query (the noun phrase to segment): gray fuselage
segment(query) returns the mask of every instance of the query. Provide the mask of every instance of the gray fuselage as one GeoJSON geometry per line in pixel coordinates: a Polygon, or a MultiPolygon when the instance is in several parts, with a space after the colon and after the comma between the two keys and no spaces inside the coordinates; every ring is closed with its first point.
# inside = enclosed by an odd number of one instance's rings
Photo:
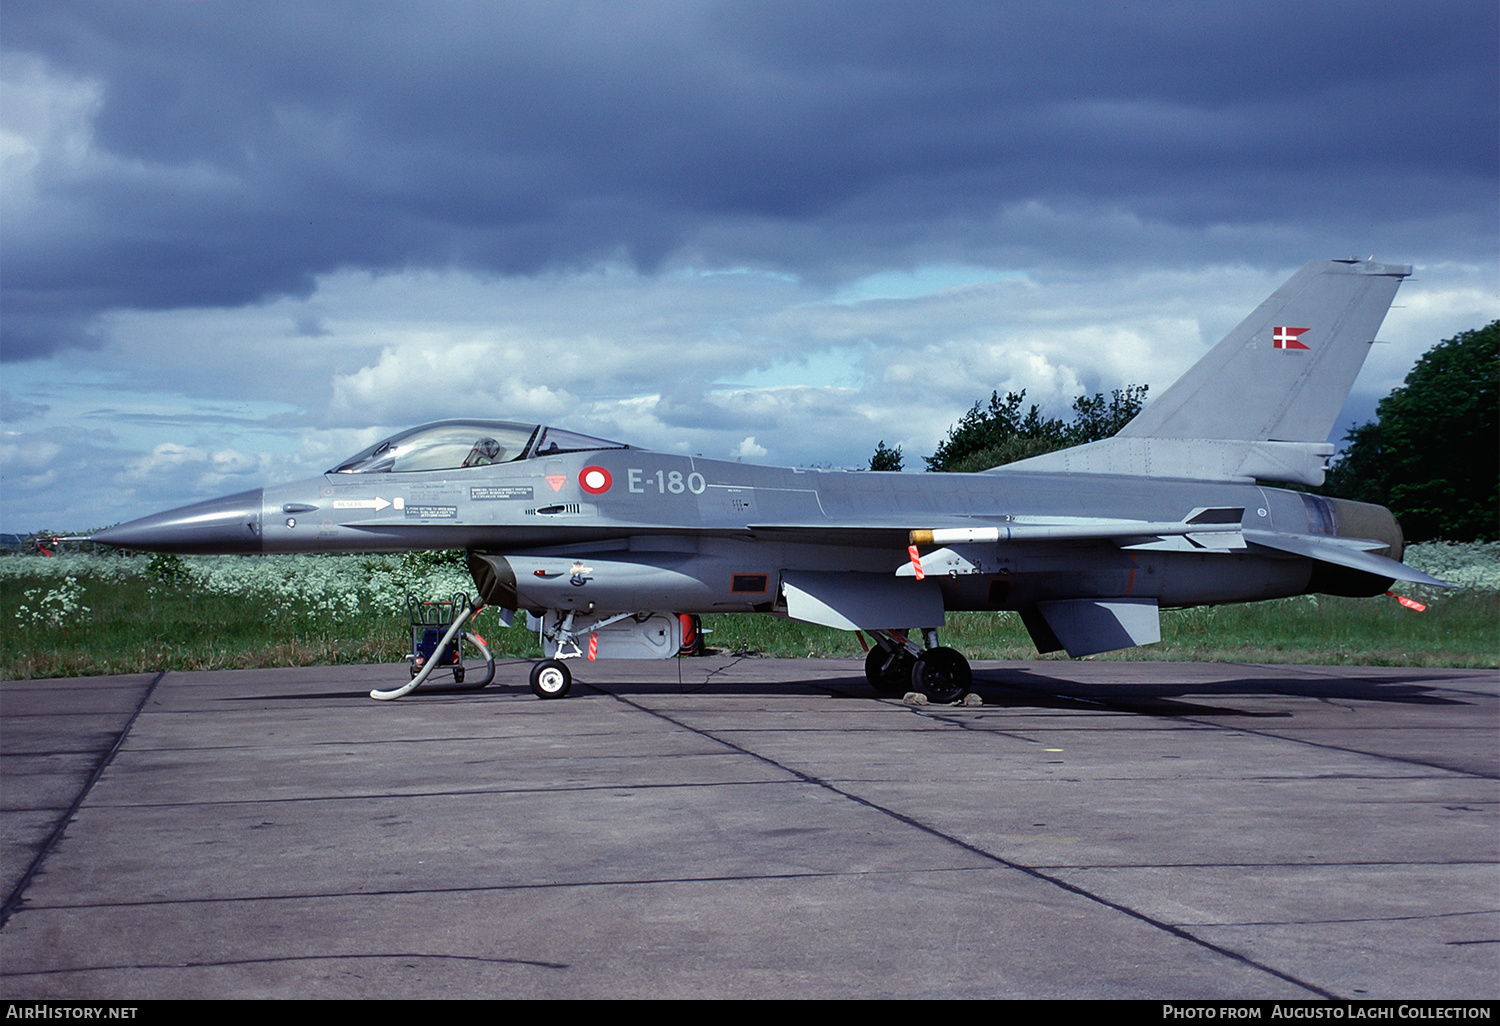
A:
{"type": "MultiPolygon", "coordinates": [[[[779,575],[790,570],[891,575],[906,561],[910,530],[1034,521],[1179,520],[1195,507],[1241,507],[1246,530],[1304,535],[1337,535],[1338,509],[1355,505],[1259,485],[1102,475],[1064,475],[1000,470],[977,474],[902,474],[766,467],[623,447],[539,457],[490,466],[407,473],[338,473],[231,497],[235,507],[208,544],[185,539],[179,551],[344,552],[462,549],[507,557],[520,588],[514,606],[566,609],[580,590],[554,581],[553,563],[574,555],[641,568],[631,581],[619,580],[618,606],[603,585],[587,589],[596,608],[663,608],[681,612],[767,610],[775,600],[779,575]]],[[[997,546],[986,572],[940,577],[945,609],[1017,609],[1048,598],[1117,596],[1153,598],[1164,606],[1250,601],[1302,593],[1312,584],[1314,560],[1256,546],[1230,551],[1133,551],[1103,539],[997,546]]],[[[1384,536],[1400,556],[1399,530],[1387,513],[1384,536]]],[[[1371,577],[1362,594],[1377,593],[1386,585],[1371,577]]]]}

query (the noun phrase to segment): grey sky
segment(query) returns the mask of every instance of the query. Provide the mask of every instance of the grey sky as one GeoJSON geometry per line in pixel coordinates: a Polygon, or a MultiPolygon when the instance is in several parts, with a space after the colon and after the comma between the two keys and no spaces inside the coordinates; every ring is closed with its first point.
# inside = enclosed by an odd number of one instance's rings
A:
{"type": "Polygon", "coordinates": [[[333,3],[272,5],[206,0],[153,4],[7,1],[0,47],[0,356],[4,362],[3,528],[82,527],[327,466],[380,433],[449,414],[544,419],[646,445],[788,463],[860,464],[880,439],[904,445],[913,466],[973,400],[1020,387],[1061,415],[1076,393],[1149,382],[1157,391],[1306,259],[1356,255],[1417,264],[1355,397],[1364,416],[1428,345],[1497,316],[1497,12],[1493,4],[936,3],[333,3]]]}

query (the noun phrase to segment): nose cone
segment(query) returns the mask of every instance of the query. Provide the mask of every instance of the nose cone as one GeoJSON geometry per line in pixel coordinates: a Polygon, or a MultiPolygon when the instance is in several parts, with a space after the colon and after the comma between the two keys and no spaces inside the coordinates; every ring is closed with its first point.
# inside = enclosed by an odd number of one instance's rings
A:
{"type": "Polygon", "coordinates": [[[253,490],[187,506],[142,518],[95,533],[92,540],[113,546],[150,551],[192,554],[258,553],[262,551],[261,526],[263,489],[253,490]]]}

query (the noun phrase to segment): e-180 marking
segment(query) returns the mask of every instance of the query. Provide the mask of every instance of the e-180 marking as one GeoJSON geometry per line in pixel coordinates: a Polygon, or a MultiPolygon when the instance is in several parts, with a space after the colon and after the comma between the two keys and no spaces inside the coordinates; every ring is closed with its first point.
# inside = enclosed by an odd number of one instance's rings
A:
{"type": "Polygon", "coordinates": [[[702,494],[706,489],[706,481],[702,474],[695,471],[684,476],[680,471],[673,470],[669,472],[658,470],[651,474],[639,468],[628,468],[628,492],[644,494],[654,487],[659,494],[680,494],[687,492],[695,495],[702,494]]]}

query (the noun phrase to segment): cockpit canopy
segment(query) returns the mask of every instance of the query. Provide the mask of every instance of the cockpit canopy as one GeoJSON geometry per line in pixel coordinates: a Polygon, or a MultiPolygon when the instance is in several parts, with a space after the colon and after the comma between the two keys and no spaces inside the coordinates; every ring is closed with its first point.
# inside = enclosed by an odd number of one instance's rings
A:
{"type": "Polygon", "coordinates": [[[624,444],[541,425],[499,421],[464,421],[454,420],[425,425],[396,434],[364,450],[333,469],[330,473],[371,473],[455,470],[578,451],[629,448],[624,444]]]}

